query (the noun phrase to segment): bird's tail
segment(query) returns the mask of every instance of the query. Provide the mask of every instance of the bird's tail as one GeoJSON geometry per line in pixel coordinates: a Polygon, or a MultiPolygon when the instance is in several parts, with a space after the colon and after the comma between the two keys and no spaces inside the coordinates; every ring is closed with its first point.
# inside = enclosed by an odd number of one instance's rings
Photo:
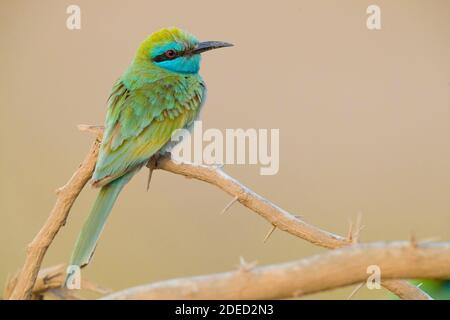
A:
{"type": "Polygon", "coordinates": [[[74,250],[72,254],[70,265],[75,266],[82,267],[88,264],[93,254],[99,237],[103,229],[110,212],[119,194],[124,186],[132,177],[137,172],[133,170],[130,172],[102,187],[101,188],[89,216],[85,222],[76,242],[74,250]]]}

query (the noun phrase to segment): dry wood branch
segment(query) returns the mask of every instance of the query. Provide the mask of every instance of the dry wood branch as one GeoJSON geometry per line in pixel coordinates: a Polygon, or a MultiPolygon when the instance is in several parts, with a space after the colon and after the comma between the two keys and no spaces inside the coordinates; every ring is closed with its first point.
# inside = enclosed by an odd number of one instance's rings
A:
{"type": "Polygon", "coordinates": [[[385,280],[380,283],[390,291],[395,294],[400,298],[404,300],[433,300],[433,298],[423,291],[414,285],[410,283],[405,281],[391,280],[385,280]]]}
{"type": "MultiPolygon", "coordinates": [[[[35,284],[32,290],[32,295],[31,299],[36,300],[40,300],[49,294],[58,299],[64,299],[69,300],[80,299],[73,290],[68,290],[61,287],[65,278],[66,266],[65,264],[61,264],[40,270],[36,279],[35,284]]],[[[92,282],[82,278],[81,283],[81,289],[104,295],[112,293],[112,290],[104,288],[92,282]]],[[[14,286],[15,282],[13,279],[5,289],[4,295],[9,296],[14,286]]]]}
{"type": "Polygon", "coordinates": [[[237,201],[258,214],[277,228],[314,244],[327,248],[337,248],[352,244],[346,238],[330,233],[304,221],[272,203],[243,185],[238,181],[228,175],[220,168],[191,164],[177,163],[167,158],[162,158],[157,161],[156,168],[199,180],[209,183],[218,187],[233,197],[237,198],[237,201]]]}
{"type": "MultiPolygon", "coordinates": [[[[291,214],[252,191],[233,178],[229,176],[219,167],[210,167],[198,165],[184,164],[177,163],[167,158],[157,159],[156,164],[151,163],[150,168],[160,169],[192,178],[207,182],[218,187],[235,198],[240,203],[257,213],[275,227],[319,246],[332,249],[344,247],[353,243],[350,239],[330,233],[304,221],[297,216],[291,214]]],[[[56,203],[46,222],[33,241],[29,246],[25,263],[17,278],[13,281],[16,285],[8,297],[12,299],[30,299],[32,289],[46,251],[59,230],[64,224],[72,205],[84,186],[90,178],[94,169],[102,133],[102,127],[81,125],[79,130],[97,133],[97,138],[84,161],[66,185],[58,190],[58,195],[56,203]]],[[[413,290],[410,285],[402,281],[394,281],[396,292],[405,298],[423,299],[424,295],[420,289],[413,290]]],[[[388,289],[392,281],[384,283],[388,289]]]]}
{"type": "Polygon", "coordinates": [[[99,149],[100,140],[98,137],[91,147],[85,159],[67,183],[57,191],[57,200],[48,218],[38,233],[33,240],[28,246],[25,262],[15,281],[15,286],[8,298],[11,299],[29,299],[45,254],[60,228],[64,225],[70,210],[75,200],[85,185],[91,177],[94,169],[99,149]]]}
{"type": "Polygon", "coordinates": [[[275,299],[295,297],[367,281],[367,266],[376,265],[380,267],[383,279],[416,278],[450,279],[450,243],[432,243],[418,244],[418,248],[412,248],[408,242],[396,242],[390,243],[380,242],[375,243],[360,244],[335,250],[319,255],[300,260],[287,263],[254,268],[245,272],[235,271],[196,277],[169,280],[133,288],[108,295],[102,299],[275,299]]]}
{"type": "MultiPolygon", "coordinates": [[[[65,265],[61,264],[48,268],[40,270],[36,279],[35,284],[32,291],[32,299],[40,299],[41,294],[49,290],[60,287],[64,276],[65,269],[65,265]]],[[[17,276],[8,282],[8,285],[5,289],[4,294],[6,297],[11,295],[13,289],[16,284],[17,276]]]]}
{"type": "MultiPolygon", "coordinates": [[[[360,226],[358,226],[356,237],[344,237],[330,233],[304,221],[297,216],[290,213],[279,207],[262,197],[243,185],[238,181],[226,174],[221,168],[198,165],[184,164],[177,163],[167,158],[162,158],[157,161],[156,168],[161,169],[188,177],[197,179],[209,183],[218,187],[233,197],[239,202],[248,208],[257,213],[269,222],[275,227],[314,244],[331,249],[339,248],[353,244],[359,237],[360,226]]],[[[408,282],[399,280],[383,281],[383,285],[386,289],[395,293],[400,297],[404,299],[415,299],[419,300],[428,299],[428,295],[418,288],[412,288],[408,282]]]]}

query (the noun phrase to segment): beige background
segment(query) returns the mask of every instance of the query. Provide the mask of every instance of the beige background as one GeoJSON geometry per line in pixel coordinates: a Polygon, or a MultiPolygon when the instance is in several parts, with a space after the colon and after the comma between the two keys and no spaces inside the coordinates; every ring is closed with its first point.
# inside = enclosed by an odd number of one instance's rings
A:
{"type": "MultiPolygon", "coordinates": [[[[127,66],[140,42],[151,32],[165,26],[175,25],[187,29],[203,40],[222,40],[234,42],[235,48],[205,54],[201,72],[210,88],[204,117],[204,127],[231,128],[279,128],[281,143],[280,172],[274,176],[260,176],[258,166],[227,166],[226,170],[255,190],[286,209],[304,216],[307,220],[336,233],[346,233],[349,219],[362,212],[365,226],[363,241],[405,239],[414,231],[419,238],[435,237],[450,241],[450,4],[449,0],[419,1],[174,1],[1,1],[0,5],[0,128],[1,132],[0,237],[0,286],[4,285],[7,275],[22,266],[26,246],[45,220],[55,200],[54,190],[67,180],[86,153],[92,137],[75,129],[78,123],[103,123],[106,99],[115,80],[127,66]],[[83,29],[71,32],[65,28],[66,7],[73,3],[81,5],[83,29]],[[366,27],[366,7],[374,2],[382,8],[382,31],[369,31],[366,27]]],[[[155,173],[149,194],[145,190],[146,173],[142,172],[129,185],[120,197],[98,246],[94,262],[83,275],[103,285],[116,289],[169,278],[225,271],[237,267],[239,256],[265,264],[289,261],[324,251],[278,230],[266,245],[261,242],[270,225],[240,205],[234,205],[227,216],[218,214],[230,199],[222,192],[208,185],[162,172],[155,173]]],[[[87,188],[76,203],[67,225],[58,235],[45,260],[45,266],[67,261],[76,236],[96,194],[95,190],[87,188]]],[[[344,289],[311,297],[346,298],[353,288],[344,289]]],[[[381,298],[386,292],[362,289],[357,298],[381,298]]]]}

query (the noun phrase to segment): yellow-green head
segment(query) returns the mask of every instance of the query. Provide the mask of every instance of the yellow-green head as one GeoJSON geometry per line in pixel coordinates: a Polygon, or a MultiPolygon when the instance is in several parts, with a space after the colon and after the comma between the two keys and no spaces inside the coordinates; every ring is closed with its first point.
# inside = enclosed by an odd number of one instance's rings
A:
{"type": "Polygon", "coordinates": [[[197,74],[200,68],[201,53],[210,50],[219,48],[232,46],[233,45],[225,42],[215,41],[199,42],[196,37],[187,32],[177,28],[164,28],[150,35],[147,39],[143,41],[138,50],[135,58],[141,63],[148,63],[168,71],[183,74],[197,74]]]}

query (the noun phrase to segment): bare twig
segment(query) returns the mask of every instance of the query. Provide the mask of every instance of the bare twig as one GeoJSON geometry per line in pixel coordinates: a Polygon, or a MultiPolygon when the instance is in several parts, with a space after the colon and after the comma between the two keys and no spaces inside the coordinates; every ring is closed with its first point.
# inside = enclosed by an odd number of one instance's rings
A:
{"type": "MultiPolygon", "coordinates": [[[[81,299],[74,294],[74,290],[70,290],[61,287],[65,278],[66,266],[65,264],[58,265],[43,269],[39,271],[35,284],[32,290],[32,299],[39,300],[49,293],[56,298],[70,300],[81,299]]],[[[112,292],[111,289],[107,289],[83,278],[81,281],[81,289],[104,295],[112,292]]],[[[9,296],[11,292],[10,292],[14,287],[14,279],[18,278],[14,278],[9,283],[10,285],[5,288],[4,296],[9,296]]]]}
{"type": "Polygon", "coordinates": [[[369,265],[378,265],[382,271],[382,277],[386,279],[405,278],[423,278],[450,279],[450,243],[434,243],[418,244],[417,249],[412,249],[407,241],[387,243],[383,242],[361,244],[339,249],[304,259],[287,263],[253,268],[244,273],[237,271],[164,281],[128,289],[106,296],[101,299],[276,299],[294,297],[336,288],[366,281],[367,275],[366,271],[369,265]]]}
{"type": "Polygon", "coordinates": [[[421,290],[419,286],[415,286],[407,281],[389,280],[383,280],[381,283],[383,286],[403,300],[432,300],[432,297],[422,290],[421,290]]]}
{"type": "Polygon", "coordinates": [[[351,244],[346,238],[330,233],[310,224],[277,206],[240,183],[240,182],[228,175],[220,168],[191,164],[177,163],[167,158],[162,158],[157,161],[156,168],[199,180],[209,183],[218,187],[233,197],[237,197],[237,201],[258,214],[277,228],[312,243],[323,247],[332,249],[342,247],[351,244]]]}
{"type": "MultiPolygon", "coordinates": [[[[339,248],[354,244],[354,232],[352,227],[351,232],[351,236],[343,237],[326,231],[304,221],[300,216],[294,215],[277,206],[254,192],[233,178],[228,175],[220,168],[189,164],[183,164],[177,163],[167,158],[163,158],[157,161],[157,168],[174,173],[206,182],[216,186],[232,196],[237,197],[237,201],[258,214],[277,228],[316,245],[331,249],[339,248]]],[[[394,285],[393,289],[398,293],[404,289],[404,293],[399,295],[409,299],[423,299],[424,295],[421,289],[412,290],[408,282],[399,280],[385,281],[383,285],[386,289],[390,290],[390,286],[394,285]]],[[[360,231],[362,227],[357,226],[356,234],[356,240],[358,240],[360,231]]]]}
{"type": "MultiPolygon", "coordinates": [[[[235,198],[239,202],[261,216],[275,227],[314,244],[327,248],[334,249],[344,247],[352,244],[352,240],[323,230],[305,221],[300,217],[291,214],[252,191],[233,178],[228,175],[219,167],[212,167],[197,165],[177,163],[167,158],[157,159],[156,164],[150,164],[150,169],[160,169],[192,178],[207,182],[218,187],[235,198]]],[[[97,134],[97,138],[84,161],[66,185],[59,189],[56,203],[46,222],[33,241],[29,246],[25,263],[16,280],[16,284],[9,298],[14,299],[29,299],[46,250],[53,240],[59,230],[64,224],[72,205],[84,186],[90,178],[94,169],[101,138],[102,127],[82,125],[78,127],[84,131],[89,131],[97,134]]],[[[397,292],[401,291],[402,286],[406,288],[404,296],[411,298],[423,298],[421,290],[417,288],[415,292],[404,281],[395,281],[397,292]]],[[[389,289],[390,281],[385,283],[385,287],[389,289]]]]}
{"type": "Polygon", "coordinates": [[[10,299],[29,299],[45,254],[60,228],[64,225],[70,210],[75,200],[85,185],[91,177],[94,169],[99,149],[100,140],[98,137],[91,147],[86,157],[83,162],[66,184],[58,190],[57,199],[55,204],[47,220],[33,240],[28,246],[25,262],[21,270],[16,279],[16,283],[11,293],[8,297],[10,299]]]}
{"type": "Polygon", "coordinates": [[[81,124],[76,127],[81,131],[82,131],[94,133],[100,136],[103,136],[104,126],[98,125],[87,125],[81,124]]]}

